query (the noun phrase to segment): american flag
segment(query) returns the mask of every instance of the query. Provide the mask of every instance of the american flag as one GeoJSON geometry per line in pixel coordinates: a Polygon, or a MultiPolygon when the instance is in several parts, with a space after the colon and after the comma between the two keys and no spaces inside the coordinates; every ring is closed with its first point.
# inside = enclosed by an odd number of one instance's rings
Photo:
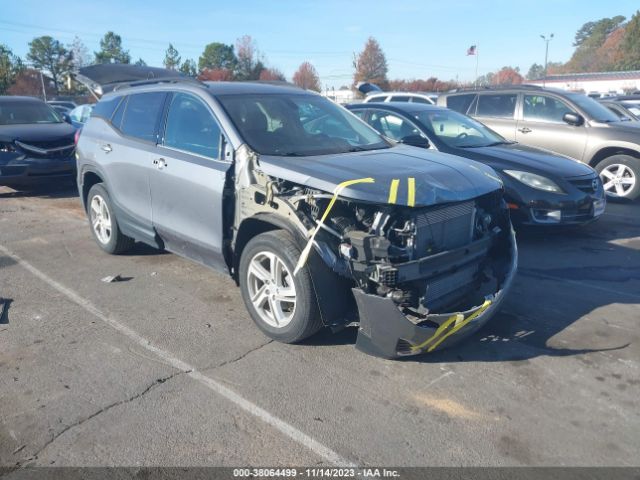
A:
{"type": "Polygon", "coordinates": [[[472,55],[476,55],[476,45],[471,45],[468,49],[466,54],[467,56],[472,55]]]}

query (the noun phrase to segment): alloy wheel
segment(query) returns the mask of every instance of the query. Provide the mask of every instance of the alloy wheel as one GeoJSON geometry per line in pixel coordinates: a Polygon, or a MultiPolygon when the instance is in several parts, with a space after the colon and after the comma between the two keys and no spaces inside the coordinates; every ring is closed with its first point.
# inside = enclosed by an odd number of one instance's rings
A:
{"type": "Polygon", "coordinates": [[[112,233],[112,222],[109,209],[103,197],[99,195],[94,195],[91,200],[90,205],[90,219],[93,230],[98,240],[105,245],[110,241],[112,233]]]}
{"type": "Polygon", "coordinates": [[[282,260],[275,253],[268,251],[258,252],[251,260],[247,272],[247,285],[251,302],[262,320],[270,326],[276,328],[281,328],[289,324],[294,316],[296,304],[296,293],[293,275],[282,260]]]}
{"type": "Polygon", "coordinates": [[[631,168],[623,164],[611,164],[604,168],[600,173],[603,183],[604,190],[607,195],[615,197],[623,197],[627,196],[629,192],[633,190],[637,180],[635,173],[631,168]]]}

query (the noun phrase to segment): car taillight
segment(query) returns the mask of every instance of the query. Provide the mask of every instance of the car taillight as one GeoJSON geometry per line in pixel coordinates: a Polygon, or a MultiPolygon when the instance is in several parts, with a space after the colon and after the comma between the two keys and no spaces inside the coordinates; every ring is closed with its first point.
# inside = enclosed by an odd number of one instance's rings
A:
{"type": "Polygon", "coordinates": [[[74,144],[77,146],[79,139],[81,130],[79,129],[75,132],[74,139],[74,144]]]}

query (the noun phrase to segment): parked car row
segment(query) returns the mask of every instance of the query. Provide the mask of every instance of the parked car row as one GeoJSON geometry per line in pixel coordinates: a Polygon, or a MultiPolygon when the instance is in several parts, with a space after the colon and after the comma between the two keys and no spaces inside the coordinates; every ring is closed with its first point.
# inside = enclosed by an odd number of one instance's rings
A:
{"type": "MultiPolygon", "coordinates": [[[[395,92],[373,92],[367,102],[343,108],[320,96],[291,86],[255,83],[199,82],[166,70],[128,65],[97,65],[81,69],[78,77],[102,97],[92,110],[78,110],[75,115],[82,126],[76,148],[78,190],[97,245],[113,255],[127,251],[137,241],[167,250],[230,274],[240,287],[247,310],[258,327],[273,340],[299,342],[326,326],[335,329],[358,324],[357,348],[387,358],[423,353],[446,347],[475,332],[497,312],[511,286],[517,266],[517,247],[511,221],[533,225],[582,224],[596,220],[605,210],[607,192],[611,197],[635,198],[638,139],[631,134],[624,144],[618,120],[610,110],[585,96],[575,98],[545,89],[453,92],[437,97],[438,106],[409,97],[397,102],[395,92]],[[538,142],[519,142],[517,131],[538,142]]],[[[27,142],[13,134],[2,143],[13,156],[27,142]]],[[[48,106],[51,124],[64,123],[48,106]]]]}

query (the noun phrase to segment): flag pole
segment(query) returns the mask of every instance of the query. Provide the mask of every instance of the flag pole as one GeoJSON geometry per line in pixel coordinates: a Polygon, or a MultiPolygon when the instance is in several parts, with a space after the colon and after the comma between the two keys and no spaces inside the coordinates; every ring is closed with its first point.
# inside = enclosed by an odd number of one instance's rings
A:
{"type": "Polygon", "coordinates": [[[477,89],[478,83],[478,73],[479,53],[479,45],[480,44],[476,43],[475,54],[476,52],[476,59],[475,78],[475,83],[477,89]]]}

